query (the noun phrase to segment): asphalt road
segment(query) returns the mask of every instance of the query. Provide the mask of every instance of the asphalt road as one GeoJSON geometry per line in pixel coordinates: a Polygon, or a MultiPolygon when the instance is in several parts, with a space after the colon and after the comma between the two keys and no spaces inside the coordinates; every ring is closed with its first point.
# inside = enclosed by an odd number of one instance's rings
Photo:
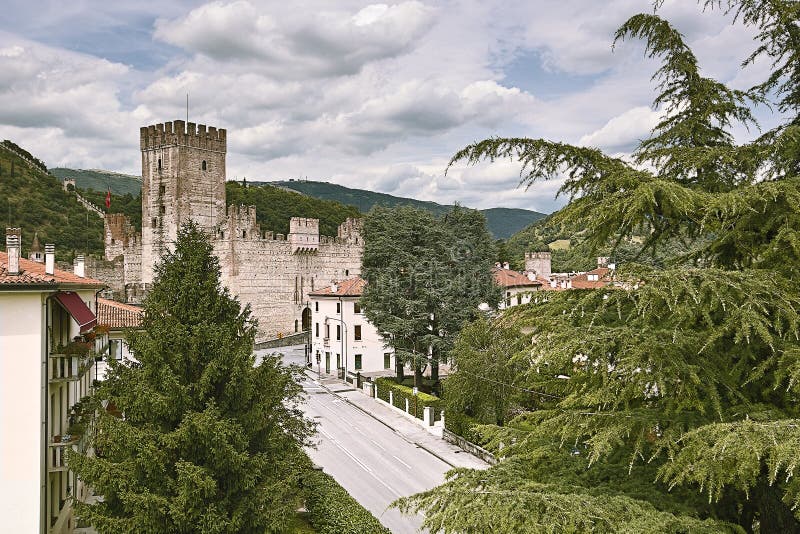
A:
{"type": "MultiPolygon", "coordinates": [[[[423,449],[409,442],[382,423],[329,392],[312,379],[306,379],[303,384],[308,396],[304,408],[306,415],[318,423],[317,447],[308,451],[313,461],[334,478],[359,502],[395,533],[417,533],[422,521],[421,516],[404,516],[394,509],[387,509],[388,505],[398,497],[411,495],[437,486],[444,481],[444,473],[451,467],[423,449]]],[[[282,348],[285,363],[304,363],[303,350],[282,348]]],[[[342,384],[336,388],[344,389],[346,385],[342,384]]]]}

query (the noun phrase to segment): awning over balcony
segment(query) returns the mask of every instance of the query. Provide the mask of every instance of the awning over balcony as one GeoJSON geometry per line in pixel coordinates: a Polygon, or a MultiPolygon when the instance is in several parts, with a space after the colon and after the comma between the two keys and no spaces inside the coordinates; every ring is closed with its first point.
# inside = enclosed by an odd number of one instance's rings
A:
{"type": "Polygon", "coordinates": [[[59,292],[54,296],[59,302],[79,325],[79,331],[82,333],[87,331],[94,327],[97,323],[96,317],[83,301],[77,293],[65,291],[66,292],[59,292]]]}

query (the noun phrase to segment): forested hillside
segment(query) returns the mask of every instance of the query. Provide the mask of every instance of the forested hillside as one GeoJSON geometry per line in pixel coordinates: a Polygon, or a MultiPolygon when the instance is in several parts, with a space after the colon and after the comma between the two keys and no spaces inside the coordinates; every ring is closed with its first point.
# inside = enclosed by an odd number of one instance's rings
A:
{"type": "MultiPolygon", "coordinates": [[[[272,182],[277,186],[298,191],[309,196],[322,199],[333,200],[355,207],[365,213],[375,205],[379,205],[387,207],[409,206],[428,210],[439,217],[450,210],[452,206],[370,191],[345,187],[337,184],[305,180],[299,181],[293,181],[272,182]]],[[[489,208],[481,211],[486,218],[488,231],[496,238],[506,239],[535,221],[545,217],[545,214],[530,210],[510,208],[489,208]]]]}
{"type": "Polygon", "coordinates": [[[46,172],[44,164],[12,143],[4,143],[0,149],[0,216],[8,227],[20,227],[22,231],[22,252],[26,258],[35,233],[38,232],[40,243],[55,243],[57,260],[70,260],[75,253],[103,254],[102,242],[103,222],[97,215],[90,213],[79,204],[74,195],[63,191],[60,180],[46,172]]]}
{"type": "Polygon", "coordinates": [[[140,195],[141,191],[142,183],[141,177],[102,170],[90,170],[63,168],[58,167],[50,169],[50,173],[62,180],[65,178],[71,178],[75,180],[75,184],[78,189],[85,190],[93,189],[92,190],[105,192],[110,189],[112,194],[121,195],[129,194],[134,197],[140,195]]]}

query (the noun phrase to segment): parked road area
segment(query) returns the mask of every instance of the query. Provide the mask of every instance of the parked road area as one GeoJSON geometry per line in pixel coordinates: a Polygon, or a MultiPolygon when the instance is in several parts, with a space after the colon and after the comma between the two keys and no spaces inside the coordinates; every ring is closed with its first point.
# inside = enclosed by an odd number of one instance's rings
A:
{"type": "MultiPolygon", "coordinates": [[[[346,400],[347,395],[363,395],[347,384],[330,380],[321,382],[311,372],[302,383],[308,397],[304,407],[305,414],[318,423],[317,447],[308,451],[313,461],[334,478],[357,500],[394,533],[417,533],[422,521],[421,516],[404,516],[394,509],[387,509],[388,505],[398,497],[411,495],[437,486],[444,481],[444,475],[452,466],[416,443],[388,422],[379,419],[346,400]]],[[[285,363],[305,364],[303,346],[278,349],[283,354],[285,363]]],[[[464,465],[471,466],[481,463],[464,452],[464,465]]],[[[363,401],[371,401],[365,395],[363,401]]]]}

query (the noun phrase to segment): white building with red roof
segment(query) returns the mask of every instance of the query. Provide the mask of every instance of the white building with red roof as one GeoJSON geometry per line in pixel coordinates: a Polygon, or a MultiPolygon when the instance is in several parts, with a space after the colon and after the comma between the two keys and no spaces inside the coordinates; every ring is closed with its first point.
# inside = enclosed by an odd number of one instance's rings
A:
{"type": "Polygon", "coordinates": [[[390,375],[394,373],[394,350],[385,346],[384,340],[375,327],[367,319],[359,301],[367,281],[359,277],[353,277],[309,293],[311,312],[311,355],[313,368],[323,374],[352,377],[359,373],[366,376],[390,375]]]}
{"type": "Polygon", "coordinates": [[[97,295],[106,285],[101,281],[85,277],[83,258],[79,256],[74,273],[55,269],[54,245],[45,245],[44,263],[21,258],[21,233],[19,227],[6,230],[6,252],[0,252],[0,511],[4,531],[59,534],[70,532],[76,527],[69,498],[86,499],[88,490],[65,465],[65,448],[81,449],[86,447],[86,437],[91,430],[91,415],[82,413],[80,400],[91,392],[96,375],[95,357],[106,350],[106,338],[95,334],[93,329],[97,323],[97,295]]]}
{"type": "MultiPolygon", "coordinates": [[[[100,328],[108,333],[108,358],[113,358],[120,362],[135,362],[136,360],[129,347],[127,338],[130,331],[140,328],[142,319],[142,308],[135,305],[127,304],[99,297],[97,301],[97,321],[100,328]]],[[[98,363],[98,376],[105,379],[105,374],[108,364],[104,361],[98,363]]]]}
{"type": "Polygon", "coordinates": [[[510,269],[507,263],[504,264],[496,264],[492,271],[495,283],[501,287],[503,291],[503,300],[498,305],[498,309],[502,310],[511,307],[522,304],[526,304],[531,301],[533,293],[542,289],[543,282],[537,279],[533,273],[526,274],[510,269]]]}

